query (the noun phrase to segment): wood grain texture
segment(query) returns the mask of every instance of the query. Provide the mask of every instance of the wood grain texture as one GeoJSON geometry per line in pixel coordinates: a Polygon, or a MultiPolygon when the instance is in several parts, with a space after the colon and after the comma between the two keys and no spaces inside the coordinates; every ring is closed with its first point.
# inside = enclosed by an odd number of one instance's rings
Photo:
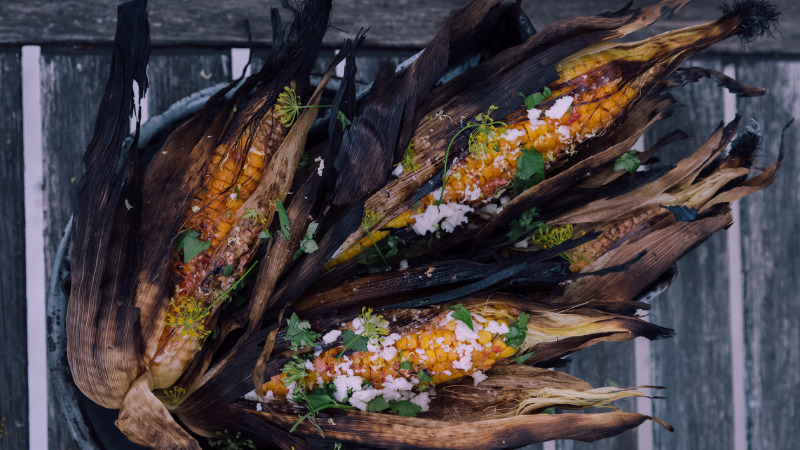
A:
{"type": "MultiPolygon", "coordinates": [[[[731,357],[729,320],[728,256],[725,231],[721,231],[678,262],[678,276],[670,288],[653,302],[651,322],[675,329],[676,337],[651,343],[653,384],[667,387],[666,391],[655,393],[667,397],[653,402],[653,414],[669,423],[677,430],[671,433],[658,426],[653,427],[655,449],[679,448],[690,449],[715,448],[732,448],[733,419],[731,357]]],[[[658,155],[664,164],[674,164],[700,146],[721,122],[724,116],[723,99],[724,91],[711,80],[702,80],[696,83],[674,89],[671,93],[684,105],[675,111],[674,116],[659,123],[646,135],[646,148],[655,143],[660,137],[676,128],[682,129],[689,134],[692,140],[676,142],[660,150],[658,155]]],[[[693,58],[683,66],[699,66],[722,71],[722,61],[711,58],[693,58]]]]}
{"type": "MultiPolygon", "coordinates": [[[[633,340],[623,342],[605,342],[576,352],[569,357],[572,361],[568,366],[561,370],[578,377],[595,387],[611,386],[628,387],[635,386],[635,357],[633,340]]],[[[556,441],[556,449],[561,450],[569,450],[638,449],[636,428],[626,431],[616,436],[592,443],[586,443],[578,441],[556,441]]],[[[626,412],[636,412],[635,399],[623,399],[612,404],[626,412]]],[[[591,408],[581,412],[593,413],[606,411],[591,408]]],[[[566,411],[571,413],[575,411],[566,411]]]]}
{"type": "MultiPolygon", "coordinates": [[[[235,2],[219,2],[212,0],[151,0],[149,4],[152,39],[155,45],[245,46],[247,41],[242,23],[246,18],[250,20],[255,41],[264,45],[271,40],[270,7],[279,5],[279,1],[242,0],[235,2]]],[[[437,2],[418,0],[344,0],[335,2],[332,13],[331,28],[325,38],[325,45],[336,47],[346,37],[352,37],[361,27],[370,28],[367,45],[371,47],[420,48],[431,40],[451,10],[465,5],[467,0],[445,0],[437,2]]],[[[20,19],[6,22],[0,29],[0,43],[29,44],[74,43],[112,43],[116,19],[115,2],[100,1],[14,0],[0,3],[0,17],[12,17],[20,19]]],[[[523,7],[537,29],[558,20],[620,9],[627,2],[623,0],[541,0],[524,2],[523,7]]],[[[777,52],[796,55],[800,48],[800,8],[789,8],[793,0],[772,0],[783,11],[782,34],[778,39],[762,39],[745,48],[733,40],[715,46],[719,50],[735,53],[746,52],[777,52]]],[[[663,20],[653,25],[648,34],[716,19],[720,14],[718,2],[696,1],[673,18],[663,20]]],[[[655,2],[639,1],[636,7],[655,2]]],[[[283,12],[283,17],[288,18],[290,14],[283,12]]]]}
{"type": "Polygon", "coordinates": [[[231,72],[230,51],[226,49],[187,49],[154,49],[147,68],[149,87],[145,97],[147,101],[149,113],[151,117],[164,111],[173,103],[199,90],[231,79],[231,72]]]}
{"type": "MultiPolygon", "coordinates": [[[[77,183],[82,173],[81,157],[91,137],[98,106],[106,81],[110,64],[110,52],[100,50],[78,51],[62,48],[43,48],[40,62],[42,90],[42,141],[44,184],[44,219],[45,265],[48,286],[54,256],[75,203],[77,183]]],[[[77,448],[64,424],[60,419],[60,410],[56,398],[51,398],[48,407],[50,448],[77,448]]],[[[50,370],[64,370],[64,368],[50,368],[50,370]]]]}
{"type": "MultiPolygon", "coordinates": [[[[796,449],[800,436],[797,420],[800,398],[797,394],[800,385],[800,326],[800,280],[798,276],[800,248],[800,186],[798,176],[800,172],[799,131],[796,123],[786,133],[786,158],[773,186],[741,201],[741,214],[745,312],[748,415],[748,436],[750,449],[796,449]]],[[[763,164],[776,158],[782,126],[792,117],[800,117],[800,105],[797,101],[800,91],[800,61],[775,61],[768,59],[742,59],[737,62],[737,77],[761,84],[769,90],[766,97],[739,101],[739,110],[745,119],[753,118],[759,121],[765,136],[765,157],[758,160],[763,164]]]]}
{"type": "Polygon", "coordinates": [[[0,362],[0,405],[0,448],[27,448],[29,440],[28,409],[26,302],[25,239],[25,214],[23,168],[21,59],[19,48],[5,48],[0,51],[0,110],[6,112],[0,124],[0,188],[3,193],[0,197],[0,208],[3,212],[0,222],[0,260],[5,261],[9,270],[0,270],[0,341],[3,345],[2,358],[0,362]]]}

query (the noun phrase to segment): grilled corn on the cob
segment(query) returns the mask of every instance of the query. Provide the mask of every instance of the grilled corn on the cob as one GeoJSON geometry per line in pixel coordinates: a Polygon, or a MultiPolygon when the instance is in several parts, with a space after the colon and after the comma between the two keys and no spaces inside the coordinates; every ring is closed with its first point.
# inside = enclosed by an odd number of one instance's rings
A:
{"type": "MultiPolygon", "coordinates": [[[[419,235],[440,228],[451,233],[458,224],[467,223],[466,213],[495,197],[513,183],[517,173],[517,165],[524,150],[534,149],[544,157],[545,169],[563,162],[574,153],[577,145],[608,130],[634,100],[645,93],[689,56],[732,34],[724,25],[724,19],[706,24],[664,33],[636,43],[624,44],[600,44],[589,47],[567,58],[555,66],[560,77],[547,88],[552,94],[548,99],[530,109],[524,109],[511,114],[489,132],[473,137],[479,144],[471,146],[468,153],[449,167],[445,177],[444,188],[426,196],[416,210],[406,210],[372,234],[372,239],[353,233],[326,266],[329,269],[358,255],[389,233],[386,229],[412,226],[419,235]]],[[[414,144],[421,144],[417,135],[414,144]]]]}

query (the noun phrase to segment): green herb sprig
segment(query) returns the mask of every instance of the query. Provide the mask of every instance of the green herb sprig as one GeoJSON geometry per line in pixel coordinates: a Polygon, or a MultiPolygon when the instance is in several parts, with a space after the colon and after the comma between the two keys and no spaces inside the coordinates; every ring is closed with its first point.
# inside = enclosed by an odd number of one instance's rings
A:
{"type": "Polygon", "coordinates": [[[451,305],[446,308],[450,310],[453,310],[452,317],[465,323],[470,329],[470,330],[474,331],[474,326],[472,320],[471,313],[461,303],[456,305],[451,305]]]}
{"type": "MultiPolygon", "coordinates": [[[[447,163],[449,159],[449,152],[457,137],[466,131],[470,131],[468,142],[468,148],[471,153],[476,153],[480,154],[488,152],[489,148],[489,140],[497,135],[502,134],[507,126],[505,122],[494,120],[490,115],[499,108],[495,105],[491,105],[486,113],[480,113],[474,118],[477,120],[467,122],[451,139],[447,147],[444,162],[444,171],[442,177],[442,186],[439,200],[434,203],[439,206],[443,201],[444,197],[444,191],[447,180],[447,163]]],[[[495,143],[493,147],[496,152],[499,152],[499,146],[495,143]]]]}
{"type": "Polygon", "coordinates": [[[292,126],[298,117],[302,109],[311,108],[327,108],[332,106],[330,105],[309,105],[303,106],[300,99],[295,90],[288,86],[284,86],[284,91],[279,94],[275,107],[282,124],[288,128],[292,126]]]}
{"type": "Polygon", "coordinates": [[[615,160],[614,167],[614,171],[620,171],[625,170],[630,173],[635,173],[641,164],[641,162],[637,155],[637,150],[631,150],[624,154],[615,160]]]}
{"type": "Polygon", "coordinates": [[[301,347],[314,345],[321,335],[311,330],[311,324],[307,321],[301,321],[296,313],[292,313],[291,317],[287,320],[287,324],[285,334],[285,338],[290,344],[290,349],[294,351],[301,347]]]}

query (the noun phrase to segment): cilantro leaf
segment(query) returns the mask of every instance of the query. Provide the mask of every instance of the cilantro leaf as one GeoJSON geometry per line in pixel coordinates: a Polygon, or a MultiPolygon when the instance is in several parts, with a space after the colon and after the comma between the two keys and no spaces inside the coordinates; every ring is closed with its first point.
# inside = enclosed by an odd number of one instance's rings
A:
{"type": "Polygon", "coordinates": [[[175,248],[178,251],[183,250],[183,262],[187,263],[202,253],[210,247],[211,242],[202,241],[198,239],[200,232],[193,230],[187,230],[180,234],[177,240],[175,248]]]}
{"type": "Polygon", "coordinates": [[[386,264],[382,261],[392,258],[400,253],[401,247],[405,245],[405,241],[397,235],[390,234],[377,246],[371,246],[358,261],[359,263],[367,266],[369,273],[374,273],[386,271],[386,264]]]}
{"type": "Polygon", "coordinates": [[[539,412],[542,414],[554,414],[555,412],[555,408],[551,407],[539,412]]]}
{"type": "Polygon", "coordinates": [[[544,178],[544,156],[533,147],[527,147],[523,146],[519,157],[517,160],[517,178],[524,180],[529,180],[534,184],[540,183],[544,178]]]}
{"type": "Polygon", "coordinates": [[[517,240],[525,234],[536,229],[547,226],[546,222],[533,220],[539,217],[539,212],[538,208],[534,207],[522,213],[519,218],[510,223],[510,232],[506,234],[506,235],[512,243],[517,240]]]}
{"type": "Polygon", "coordinates": [[[314,233],[318,227],[318,223],[313,221],[309,225],[306,231],[305,235],[301,241],[298,249],[293,256],[294,260],[303,253],[311,254],[318,249],[318,245],[313,238],[314,233]]]}
{"type": "Polygon", "coordinates": [[[337,403],[328,390],[324,388],[318,388],[306,394],[306,398],[309,406],[314,409],[317,409],[322,406],[333,404],[337,403]]]}
{"type": "Polygon", "coordinates": [[[276,199],[276,210],[278,214],[279,218],[280,226],[280,234],[284,239],[288,240],[290,236],[290,224],[289,220],[288,215],[282,202],[276,199]]]}
{"type": "Polygon", "coordinates": [[[234,266],[233,264],[228,264],[230,265],[225,266],[223,270],[224,276],[230,276],[233,270],[234,266]]]}
{"type": "Polygon", "coordinates": [[[424,370],[420,370],[417,376],[420,383],[419,386],[420,391],[424,391],[427,387],[428,386],[432,384],[433,380],[424,370]],[[422,384],[425,383],[425,385],[422,384]]]}
{"type": "Polygon", "coordinates": [[[529,352],[531,353],[524,354],[516,357],[512,357],[511,359],[516,362],[516,363],[521,365],[522,364],[534,354],[534,352],[529,352]]]}
{"type": "Polygon", "coordinates": [[[368,412],[381,412],[385,410],[390,408],[390,404],[384,399],[383,395],[379,395],[367,403],[366,410],[368,412]]]}
{"type": "Polygon", "coordinates": [[[408,361],[404,361],[399,364],[399,369],[404,370],[413,370],[413,365],[412,363],[408,361]]]}
{"type": "Polygon", "coordinates": [[[523,92],[519,92],[518,95],[524,97],[524,102],[526,109],[532,109],[540,103],[544,101],[552,95],[552,91],[548,87],[544,87],[543,91],[534,93],[528,96],[524,96],[523,92]]]}
{"type": "Polygon", "coordinates": [[[631,150],[620,157],[615,161],[614,166],[614,171],[626,170],[630,173],[634,173],[638,169],[642,162],[639,159],[635,150],[631,150]]]}
{"type": "Polygon", "coordinates": [[[258,233],[258,237],[262,242],[262,243],[267,241],[271,236],[271,234],[266,230],[262,230],[258,233]]]}
{"type": "Polygon", "coordinates": [[[351,125],[352,123],[346,116],[346,115],[339,110],[336,115],[337,121],[338,119],[342,126],[342,131],[345,131],[347,127],[351,125]]]}
{"type": "Polygon", "coordinates": [[[518,318],[510,328],[508,333],[505,334],[505,344],[517,349],[523,343],[527,335],[527,326],[530,318],[529,314],[525,312],[521,312],[518,318]]]}
{"type": "Polygon", "coordinates": [[[364,336],[358,334],[351,330],[342,330],[342,338],[345,345],[349,345],[349,349],[356,351],[366,351],[367,349],[368,339],[364,336]]]}
{"type": "Polygon", "coordinates": [[[291,317],[287,320],[287,324],[285,338],[291,345],[290,346],[291,350],[296,350],[300,347],[312,345],[320,338],[321,335],[311,330],[311,326],[309,322],[300,320],[296,313],[292,313],[291,317]]]}
{"type": "Polygon", "coordinates": [[[452,317],[465,323],[470,329],[474,331],[474,328],[470,312],[461,304],[448,306],[447,309],[454,310],[452,317]]]}
{"type": "Polygon", "coordinates": [[[404,400],[390,403],[391,411],[401,416],[406,417],[414,417],[421,412],[421,407],[415,404],[408,400],[404,400]]]}

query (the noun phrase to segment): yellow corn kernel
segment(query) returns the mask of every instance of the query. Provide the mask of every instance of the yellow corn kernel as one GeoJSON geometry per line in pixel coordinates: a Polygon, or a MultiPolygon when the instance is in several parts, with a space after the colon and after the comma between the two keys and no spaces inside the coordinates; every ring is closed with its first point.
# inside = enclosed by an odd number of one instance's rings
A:
{"type": "Polygon", "coordinates": [[[484,345],[492,341],[492,333],[489,332],[484,330],[482,330],[477,333],[479,337],[478,342],[482,345],[484,345]]]}
{"type": "Polygon", "coordinates": [[[515,349],[512,347],[507,347],[501,351],[498,356],[500,358],[507,358],[511,356],[515,353],[515,349]]]}

